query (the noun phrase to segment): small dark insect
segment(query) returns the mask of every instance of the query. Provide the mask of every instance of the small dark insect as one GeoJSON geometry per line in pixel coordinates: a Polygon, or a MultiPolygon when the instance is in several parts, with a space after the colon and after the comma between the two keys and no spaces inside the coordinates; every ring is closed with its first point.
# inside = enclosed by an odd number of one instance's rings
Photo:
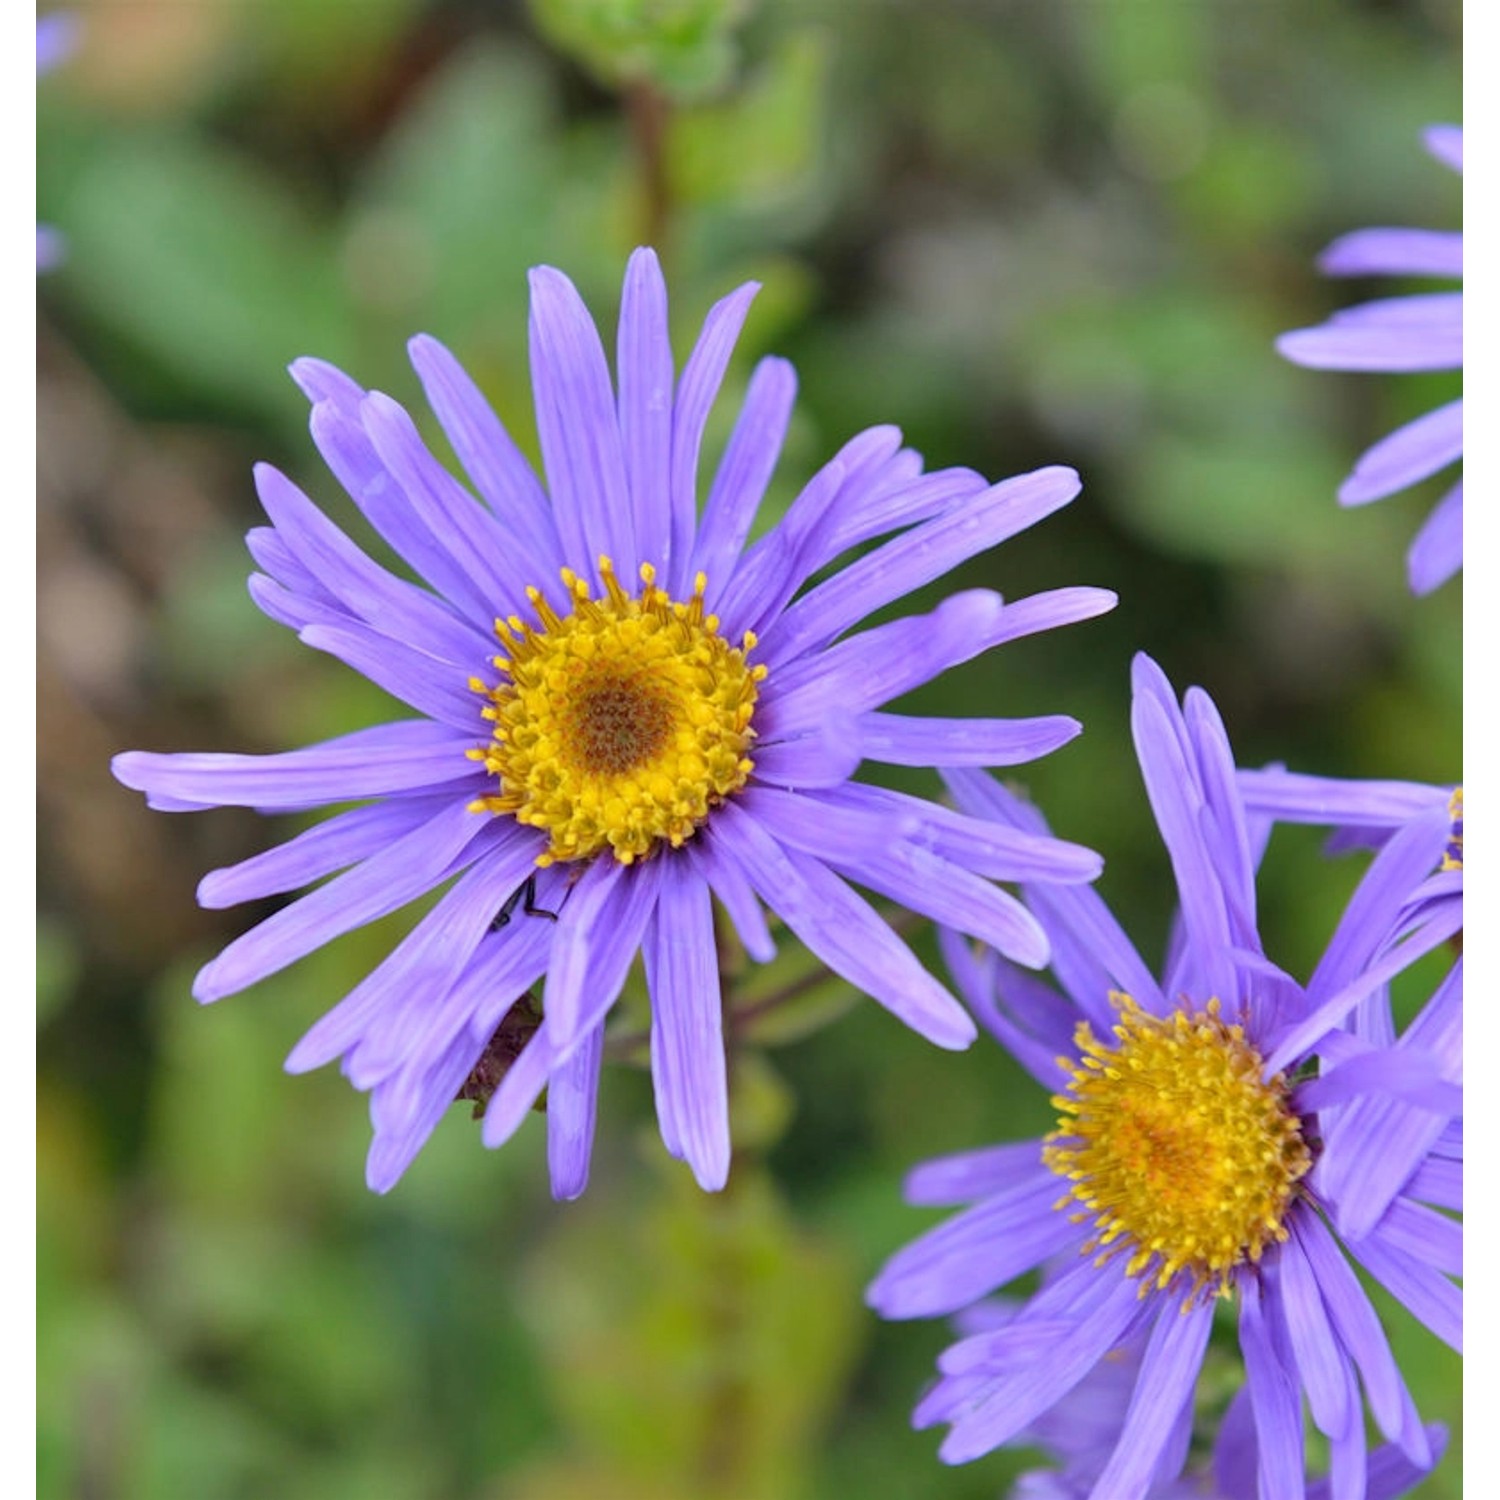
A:
{"type": "Polygon", "coordinates": [[[536,906],[537,876],[533,873],[509,895],[490,924],[490,931],[499,931],[509,924],[517,906],[521,905],[523,914],[557,920],[558,913],[536,906]]]}
{"type": "MultiPolygon", "coordinates": [[[[518,998],[506,1014],[455,1096],[455,1102],[468,1100],[474,1102],[473,1119],[481,1119],[491,1098],[508,1071],[542,1023],[542,1006],[528,990],[518,998]]],[[[545,1111],[545,1092],[534,1107],[545,1111]]]]}

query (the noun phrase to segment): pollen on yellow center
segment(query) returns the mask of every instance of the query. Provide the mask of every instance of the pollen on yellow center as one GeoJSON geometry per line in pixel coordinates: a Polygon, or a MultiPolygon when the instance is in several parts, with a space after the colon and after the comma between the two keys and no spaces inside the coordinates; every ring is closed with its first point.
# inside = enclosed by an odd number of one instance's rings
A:
{"type": "Polygon", "coordinates": [[[1142,1277],[1141,1292],[1165,1288],[1181,1272],[1190,1276],[1189,1297],[1208,1286],[1228,1296],[1235,1268],[1258,1261],[1268,1244],[1286,1239],[1285,1214],[1312,1161],[1282,1075],[1263,1081],[1263,1060],[1238,1026],[1223,1022],[1217,999],[1195,1014],[1150,1015],[1126,994],[1110,996],[1121,1013],[1110,1044],[1097,1040],[1086,1022],[1075,1032],[1078,1060],[1060,1059],[1071,1075],[1068,1092],[1052,1098],[1062,1117],[1043,1149],[1043,1161],[1071,1185],[1056,1207],[1081,1203],[1080,1222],[1092,1217],[1095,1231],[1083,1251],[1100,1251],[1099,1262],[1127,1253],[1126,1275],[1142,1277]]]}
{"type": "Polygon", "coordinates": [[[471,686],[490,700],[483,713],[493,726],[491,742],[468,753],[498,779],[498,791],[471,804],[475,809],[503,813],[548,832],[551,841],[539,864],[586,859],[608,848],[622,864],[647,856],[662,841],[679,847],[723,800],[744,785],[754,765],[747,753],[754,735],[751,721],[765,667],[748,665],[756,637],[746,631],[738,648],[720,636],[718,617],[704,612],[705,576],[698,574],[691,598],[677,602],[656,586],[654,568],[642,565],[640,595],[626,594],[607,558],[599,559],[604,595],[593,599],[587,582],[565,568],[561,576],[572,611],[559,615],[537,588],[527,590],[541,625],[536,629],[514,616],[495,623],[505,654],[493,658],[500,683],[471,679],[471,686]]]}

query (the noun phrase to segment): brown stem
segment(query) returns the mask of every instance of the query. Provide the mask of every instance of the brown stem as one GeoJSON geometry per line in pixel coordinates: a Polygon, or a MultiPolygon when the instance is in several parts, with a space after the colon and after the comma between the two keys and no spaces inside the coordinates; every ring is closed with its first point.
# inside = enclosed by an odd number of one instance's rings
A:
{"type": "Polygon", "coordinates": [[[653,246],[665,261],[672,205],[665,150],[671,108],[666,96],[647,80],[629,85],[625,98],[627,113],[641,172],[645,200],[644,223],[644,243],[653,246]]]}

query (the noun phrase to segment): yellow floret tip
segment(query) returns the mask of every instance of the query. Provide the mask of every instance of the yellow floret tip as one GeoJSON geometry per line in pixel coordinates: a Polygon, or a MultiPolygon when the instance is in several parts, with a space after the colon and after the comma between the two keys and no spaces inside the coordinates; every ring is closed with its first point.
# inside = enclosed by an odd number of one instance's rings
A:
{"type": "Polygon", "coordinates": [[[719,636],[717,618],[704,615],[705,576],[700,573],[687,601],[675,601],[656,586],[657,570],[649,563],[640,565],[641,591],[634,597],[623,589],[608,558],[598,560],[603,593],[592,599],[587,581],[565,568],[560,576],[572,610],[560,617],[537,588],[526,590],[541,626],[536,630],[513,615],[494,626],[506,654],[492,658],[502,680],[496,685],[476,684],[490,701],[483,713],[494,723],[492,739],[477,755],[499,786],[473,806],[543,829],[550,839],[539,864],[586,859],[608,849],[624,864],[646,857],[663,842],[680,848],[717,805],[743,787],[752,770],[753,713],[766,668],[746,662],[755,638],[747,631],[738,649],[719,636]]]}

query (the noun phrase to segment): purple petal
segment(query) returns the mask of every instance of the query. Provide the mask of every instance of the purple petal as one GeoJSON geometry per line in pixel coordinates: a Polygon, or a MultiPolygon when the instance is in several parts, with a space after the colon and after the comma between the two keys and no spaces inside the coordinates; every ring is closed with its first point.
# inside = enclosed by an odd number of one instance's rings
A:
{"type": "Polygon", "coordinates": [[[755,746],[752,751],[755,781],[782,787],[804,790],[837,787],[850,780],[860,764],[862,748],[850,717],[831,711],[821,724],[795,736],[755,746]]]}
{"type": "Polygon", "coordinates": [[[53,270],[67,258],[67,241],[64,235],[52,226],[39,224],[35,228],[35,268],[38,273],[53,270]]]}
{"type": "Polygon", "coordinates": [[[1227,1003],[1238,996],[1239,983],[1226,954],[1234,942],[1218,867],[1204,840],[1201,819],[1205,803],[1196,765],[1189,759],[1185,727],[1169,683],[1155,663],[1138,653],[1133,664],[1132,730],[1149,801],[1169,853],[1192,946],[1202,959],[1209,990],[1227,1003]]]}
{"type": "Polygon", "coordinates": [[[1310,1114],[1353,1100],[1374,1095],[1403,1102],[1441,1114],[1457,1114],[1462,1108],[1462,1088],[1444,1079],[1437,1060],[1428,1054],[1395,1048],[1371,1052],[1357,1057],[1299,1085],[1295,1092],[1297,1112],[1310,1114]]]}
{"type": "Polygon", "coordinates": [[[1438,1269],[1425,1261],[1387,1245],[1378,1227],[1372,1234],[1349,1245],[1350,1251],[1382,1286],[1439,1338],[1461,1354],[1463,1345],[1461,1289],[1438,1269]]]}
{"type": "Polygon", "coordinates": [[[1022,764],[1049,754],[1081,733],[1083,725],[1068,716],[1050,716],[1021,719],[956,719],[905,717],[886,713],[865,713],[853,724],[861,756],[884,763],[911,766],[1006,766],[1022,764]]]}
{"type": "Polygon", "coordinates": [[[848,714],[875,708],[979,653],[988,634],[996,628],[1004,606],[999,595],[987,590],[974,590],[950,596],[928,615],[910,617],[878,625],[772,675],[767,682],[760,717],[765,735],[771,738],[785,737],[821,723],[831,701],[848,714]]]}
{"type": "Polygon", "coordinates": [[[571,1057],[554,1068],[549,1080],[547,1110],[547,1145],[552,1194],[557,1201],[575,1200],[587,1187],[595,1125],[599,1080],[603,1054],[604,1024],[601,1020],[584,1038],[571,1057]]]}
{"type": "Polygon", "coordinates": [[[362,620],[428,654],[465,667],[483,660],[493,649],[493,639],[451,613],[439,600],[374,563],[285,476],[268,464],[255,465],[256,488],[278,539],[300,567],[316,580],[318,590],[362,620]]]}
{"type": "Polygon", "coordinates": [[[976,957],[966,940],[949,928],[938,929],[939,946],[964,999],[977,1019],[1049,1093],[1055,1091],[1068,1075],[1061,1059],[1073,1053],[1073,1023],[1078,1019],[1063,997],[1033,974],[1001,961],[987,949],[976,957]]]}
{"type": "Polygon", "coordinates": [[[1239,1287],[1241,1305],[1239,1325],[1240,1342],[1255,1422],[1260,1471],[1259,1493],[1263,1496],[1299,1500],[1304,1495],[1303,1432],[1301,1408],[1297,1385],[1275,1352],[1262,1305],[1262,1290],[1253,1278],[1242,1278],[1239,1287]]]}
{"type": "Polygon", "coordinates": [[[195,997],[205,1003],[236,992],[276,972],[338,936],[396,910],[425,893],[454,871],[476,837],[493,823],[455,804],[361,863],[285,907],[238,938],[199,972],[193,988],[195,997]]]}
{"type": "Polygon", "coordinates": [[[197,900],[203,908],[218,909],[299,889],[364,859],[429,820],[449,799],[406,798],[363,806],[329,818],[278,846],[233,865],[208,872],[198,885],[197,900]]]}
{"type": "MultiPolygon", "coordinates": [[[[639,561],[664,563],[669,554],[671,517],[669,494],[675,369],[670,341],[666,287],[655,251],[640,247],[632,253],[625,274],[617,336],[618,418],[639,561]]],[[[621,568],[629,567],[629,560],[620,559],[621,568]]]]}
{"type": "Polygon", "coordinates": [[[1461,480],[1439,502],[1418,532],[1409,550],[1407,558],[1409,584],[1414,594],[1421,596],[1433,591],[1458,573],[1463,562],[1463,488],[1461,480]]]}
{"type": "Polygon", "coordinates": [[[767,661],[770,666],[826,644],[874,611],[950,571],[953,567],[1011,537],[1070,502],[1082,488],[1075,470],[1054,466],[1011,479],[971,497],[860,558],[792,605],[766,633],[767,661]]]}
{"type": "Polygon", "coordinates": [[[1068,884],[1096,880],[1104,864],[1095,851],[1067,841],[966,815],[925,799],[859,783],[849,783],[821,800],[862,814],[871,835],[900,826],[901,838],[926,848],[987,878],[1016,881],[1035,880],[1068,884]]]}
{"type": "Polygon", "coordinates": [[[465,472],[502,522],[511,527],[519,522],[527,534],[548,543],[549,577],[561,559],[551,505],[531,466],[477,386],[452,353],[434,337],[422,333],[408,341],[408,353],[431,408],[465,472]]]}
{"type": "Polygon", "coordinates": [[[1461,233],[1407,228],[1371,228],[1345,234],[1328,246],[1319,259],[1319,268],[1324,274],[1337,276],[1400,275],[1462,277],[1463,237],[1461,233]]]}
{"type": "Polygon", "coordinates": [[[1377,853],[1351,898],[1308,984],[1309,1001],[1315,1005],[1332,992],[1351,983],[1400,929],[1401,916],[1421,880],[1439,863],[1449,830],[1446,812],[1414,819],[1399,828],[1377,853]]]}
{"type": "Polygon", "coordinates": [[[425,1065],[413,1069],[412,1039],[452,1036],[462,1023],[477,1053],[489,1042],[502,1016],[545,970],[551,938],[544,922],[520,927],[519,931],[480,935],[477,948],[468,943],[469,961],[458,970],[451,965],[450,922],[457,918],[460,932],[468,922],[467,903],[483,882],[493,912],[514,887],[514,881],[496,896],[493,865],[487,865],[461,897],[447,896],[446,918],[436,923],[424,918],[338,1005],[319,1019],[299,1041],[283,1064],[288,1072],[303,1073],[346,1055],[345,1073],[357,1088],[386,1087],[388,1093],[409,1091],[411,1079],[391,1081],[396,1074],[426,1073],[425,1065]],[[437,988],[433,976],[447,976],[437,988]]]}
{"type": "Polygon", "coordinates": [[[1242,1384],[1231,1400],[1220,1423],[1213,1450],[1212,1471],[1216,1495],[1222,1500],[1257,1500],[1259,1492],[1258,1475],[1259,1463],[1254,1414],[1248,1384],[1242,1384]]]}
{"type": "Polygon", "coordinates": [[[561,1058],[614,1002],[640,943],[652,902],[636,899],[649,892],[653,901],[658,884],[660,860],[625,866],[606,856],[588,863],[572,890],[558,917],[544,1003],[547,1033],[561,1058]]]}
{"type": "Polygon", "coordinates": [[[78,17],[68,12],[58,12],[37,19],[35,30],[36,56],[36,74],[40,75],[52,70],[67,58],[76,47],[81,28],[78,17]]]}
{"type": "Polygon", "coordinates": [[[689,574],[706,573],[711,598],[716,600],[720,589],[732,574],[780,454],[795,398],[797,381],[793,367],[783,359],[768,357],[756,364],[745,399],[709,493],[689,564],[689,574]]]}
{"type": "MultiPolygon", "coordinates": [[[[453,1040],[442,1056],[428,1071],[420,1107],[398,1126],[386,1126],[377,1120],[374,1138],[367,1157],[366,1182],[371,1191],[384,1194],[394,1186],[414,1159],[452,1103],[455,1095],[474,1064],[479,1048],[468,1037],[460,1036],[453,1040]]],[[[378,1116],[378,1095],[372,1098],[371,1117],[378,1116]]]]}
{"type": "Polygon", "coordinates": [[[958,865],[906,840],[902,829],[872,827],[864,817],[849,814],[816,796],[756,787],[743,798],[743,807],[783,845],[824,861],[850,879],[936,920],[979,938],[1023,964],[1036,969],[1047,963],[1048,949],[1045,935],[1033,916],[1014,897],[958,865]]]}
{"type": "Polygon", "coordinates": [[[776,957],[776,949],[750,881],[733,857],[724,847],[707,839],[695,839],[686,847],[689,859],[707,881],[726,913],[748,955],[757,962],[768,963],[776,957]]]}
{"type": "Polygon", "coordinates": [[[305,645],[329,653],[408,706],[469,736],[470,744],[482,744],[487,737],[482,711],[486,701],[469,685],[469,678],[451,663],[444,662],[379,631],[351,621],[343,626],[307,625],[298,634],[305,645]]]}
{"type": "MultiPolygon", "coordinates": [[[[907,1203],[922,1206],[946,1207],[975,1202],[990,1195],[1018,1190],[1028,1181],[1036,1178],[1040,1160],[1040,1144],[1034,1140],[962,1152],[928,1161],[908,1173],[902,1189],[907,1203]]],[[[1055,1196],[1059,1186],[1054,1179],[1055,1196]]]]}
{"type": "Polygon", "coordinates": [[[548,937],[544,924],[501,934],[490,930],[494,915],[523,879],[534,873],[535,842],[512,838],[499,844],[472,865],[409,935],[341,1003],[310,1030],[287,1059],[287,1071],[300,1072],[345,1053],[344,1074],[359,1089],[381,1088],[383,1117],[394,1125],[421,1109],[429,1069],[460,1033],[478,1042],[489,1042],[494,1026],[475,1026],[476,1014],[498,992],[506,1011],[535,977],[538,957],[545,961],[548,937]]]}
{"type": "Polygon", "coordinates": [[[682,371],[673,408],[670,451],[668,556],[660,559],[672,592],[687,592],[690,583],[689,568],[697,519],[697,470],[704,429],[751,303],[760,287],[751,281],[719,301],[709,310],[696,345],[682,371]]]}
{"type": "Polygon", "coordinates": [[[311,434],[326,463],[373,527],[399,555],[446,600],[482,631],[488,631],[496,614],[496,602],[474,584],[465,568],[439,543],[379,457],[363,424],[362,409],[365,393],[338,370],[319,361],[301,359],[291,366],[294,377],[306,391],[327,393],[316,399],[309,420],[311,434]]]}
{"type": "Polygon", "coordinates": [[[1410,1175],[1404,1187],[1405,1194],[1413,1200],[1433,1204],[1442,1208],[1461,1210],[1463,1206],[1463,1172],[1462,1163],[1430,1155],[1422,1166],[1410,1175]]]}
{"type": "Polygon", "coordinates": [[[733,802],[720,808],[709,830],[715,842],[721,841],[747,874],[759,895],[817,957],[935,1044],[955,1051],[968,1046],[977,1034],[973,1023],[960,1006],[926,970],[884,921],[819,860],[778,846],[756,820],[733,802]]]}
{"type": "Polygon", "coordinates": [[[1343,1436],[1353,1421],[1363,1421],[1358,1406],[1349,1401],[1345,1354],[1328,1317],[1315,1273],[1296,1239],[1282,1247],[1279,1258],[1281,1296],[1276,1310],[1282,1314],[1295,1362],[1297,1376],[1306,1392],[1315,1425],[1332,1439],[1343,1436]]]}
{"type": "MultiPolygon", "coordinates": [[[[1428,1464],[1413,1464],[1394,1443],[1385,1445],[1372,1456],[1368,1468],[1365,1500],[1397,1500],[1415,1488],[1443,1456],[1447,1443],[1447,1431],[1441,1424],[1433,1423],[1423,1429],[1433,1458],[1428,1464]]],[[[1309,1495],[1311,1500],[1330,1500],[1325,1488],[1319,1487],[1309,1495]]]]}
{"type": "Polygon", "coordinates": [[[1351,780],[1304,775],[1271,768],[1260,770],[1239,770],[1236,779],[1247,810],[1268,814],[1279,821],[1359,827],[1393,828],[1438,809],[1445,809],[1452,789],[1405,781],[1351,780]]]}
{"type": "Polygon", "coordinates": [[[904,449],[883,466],[877,482],[862,489],[855,502],[840,507],[824,539],[823,550],[808,559],[814,570],[832,562],[847,549],[885,533],[931,519],[991,488],[982,475],[965,468],[950,468],[923,475],[919,455],[904,449]]]}
{"type": "Polygon", "coordinates": [[[1350,476],[1345,480],[1338,493],[1340,503],[1347,506],[1360,505],[1389,496],[1428,477],[1463,457],[1463,404],[1461,400],[1443,406],[1402,427],[1372,447],[1360,458],[1350,476]]]}
{"type": "Polygon", "coordinates": [[[883,426],[864,430],[844,445],[806,484],[793,501],[783,518],[743,556],[715,605],[731,635],[747,628],[761,634],[774,626],[794,594],[817,567],[817,559],[827,554],[828,540],[842,513],[857,505],[868,488],[879,485],[881,473],[899,458],[900,432],[895,427],[883,426]]]}
{"type": "Polygon", "coordinates": [[[1402,372],[1456,369],[1462,366],[1462,293],[1438,293],[1386,299],[1339,311],[1322,325],[1281,335],[1275,345],[1285,358],[1306,367],[1353,371],[1402,372]]]}
{"type": "Polygon", "coordinates": [[[571,566],[581,577],[595,578],[597,557],[609,555],[623,579],[632,579],[639,561],[663,561],[638,557],[622,443],[608,367],[595,325],[571,281],[559,271],[542,265],[530,271],[531,304],[529,327],[537,428],[561,543],[571,566]]]}
{"type": "Polygon", "coordinates": [[[1293,1215],[1291,1226],[1296,1242],[1317,1282],[1321,1295],[1337,1331],[1338,1337],[1358,1368],[1375,1421],[1387,1438],[1421,1442],[1421,1435],[1410,1400],[1379,1317],[1332,1235],[1314,1213],[1293,1215]]]}
{"type": "Polygon", "coordinates": [[[1117,1346],[1140,1314],[1137,1283],[1121,1275],[1096,1275],[1091,1279],[1098,1283],[1099,1295],[1088,1316],[1078,1318],[1071,1331],[1051,1342],[1046,1360],[998,1382],[986,1396],[955,1417],[951,1430],[938,1453],[943,1462],[958,1463],[976,1458],[1005,1442],[1071,1390],[1108,1351],[1117,1346]]]}
{"type": "Polygon", "coordinates": [[[483,622],[487,628],[496,615],[505,615],[520,606],[529,586],[542,586],[552,562],[550,537],[533,538],[517,516],[508,516],[504,524],[478,502],[431,454],[406,411],[387,396],[373,391],[359,407],[364,428],[381,462],[401,488],[420,523],[467,577],[472,592],[489,605],[483,622]]]}
{"type": "Polygon", "coordinates": [[[1424,133],[1424,141],[1427,149],[1433,157],[1456,172],[1462,173],[1463,157],[1463,127],[1450,125],[1435,125],[1427,128],[1424,133]]]}
{"type": "Polygon", "coordinates": [[[112,772],[122,784],[147,793],[150,806],[166,798],[175,810],[197,807],[243,806],[265,810],[299,810],[325,804],[427,790],[474,776],[475,764],[465,753],[475,742],[473,734],[457,734],[451,729],[424,719],[387,723],[295,751],[265,755],[128,752],[113,757],[112,772]]]}
{"type": "Polygon", "coordinates": [[[708,1191],[722,1190],[729,1172],[730,1146],[726,1069],[718,966],[708,885],[687,860],[669,860],[662,871],[661,894],[644,946],[647,984],[651,999],[651,1062],[658,1118],[669,1153],[688,1162],[700,1187],[708,1191]]]}
{"type": "Polygon", "coordinates": [[[1164,1015],[1170,1006],[1161,988],[1104,901],[1092,889],[1029,884],[1025,890],[1026,899],[1047,934],[1052,953],[1051,969],[1084,1018],[1107,1031],[1117,1020],[1107,997],[1112,989],[1128,994],[1153,1014],[1164,1015]]]}
{"type": "Polygon", "coordinates": [[[989,590],[973,590],[950,596],[929,615],[906,618],[870,628],[819,653],[791,664],[768,680],[763,714],[767,733],[791,733],[819,720],[830,698],[848,713],[874,709],[995,646],[1044,630],[1089,618],[1112,608],[1117,599],[1109,591],[1086,588],[1059,589],[1007,604],[989,590]]]}
{"type": "Polygon", "coordinates": [[[1095,1494],[1144,1495],[1182,1411],[1189,1404],[1204,1357],[1213,1318],[1213,1301],[1201,1299],[1189,1308],[1166,1307],[1157,1315],[1116,1447],[1095,1487],[1095,1494]]]}
{"type": "Polygon", "coordinates": [[[1059,1195],[1060,1181],[1033,1155],[1032,1171],[1008,1189],[947,1220],[892,1256],[866,1291],[866,1302],[882,1316],[891,1319],[951,1314],[1023,1274],[1080,1239],[1078,1229],[1064,1212],[1052,1212],[1059,1195]]]}
{"type": "Polygon", "coordinates": [[[1362,999],[1427,953],[1443,943],[1462,927],[1462,909],[1455,908],[1441,911],[1330,998],[1319,1003],[1278,1036],[1264,1071],[1267,1079],[1288,1068],[1317,1045],[1319,1040],[1342,1021],[1362,999]]]}
{"type": "Polygon", "coordinates": [[[1462,1275],[1462,1225],[1456,1220],[1433,1209],[1398,1198],[1383,1217],[1378,1228],[1382,1241],[1391,1248],[1422,1260],[1446,1274],[1457,1277],[1462,1275]]]}
{"type": "Polygon", "coordinates": [[[1256,913],[1255,873],[1259,850],[1253,850],[1244,808],[1236,785],[1234,756],[1226,730],[1216,705],[1200,687],[1190,687],[1184,697],[1184,721],[1206,802],[1203,825],[1205,843],[1217,867],[1236,946],[1257,956],[1261,950],[1256,913]]]}

